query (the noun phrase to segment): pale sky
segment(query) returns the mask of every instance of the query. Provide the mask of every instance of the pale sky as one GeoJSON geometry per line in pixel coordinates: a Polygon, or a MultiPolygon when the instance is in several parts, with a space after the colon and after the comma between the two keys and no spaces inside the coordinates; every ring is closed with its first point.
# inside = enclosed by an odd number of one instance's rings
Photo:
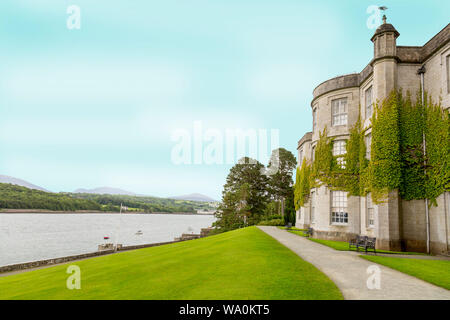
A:
{"type": "Polygon", "coordinates": [[[83,0],[1,0],[0,8],[0,173],[23,179],[55,192],[104,186],[116,187],[142,194],[162,197],[197,192],[219,199],[230,164],[175,164],[170,156],[176,143],[170,138],[178,129],[194,134],[194,121],[201,121],[203,129],[224,134],[226,129],[278,129],[280,145],[296,154],[296,144],[304,133],[311,130],[310,103],[314,87],[324,80],[339,75],[361,71],[371,59],[373,50],[370,40],[374,30],[367,27],[367,8],[372,5],[386,5],[389,22],[400,32],[398,45],[422,45],[450,22],[450,1],[428,1],[394,0],[378,3],[371,1],[227,0],[193,1],[175,0],[160,1],[138,0],[129,1],[83,0]],[[77,5],[81,11],[81,28],[69,30],[66,24],[69,15],[66,11],[69,5],[77,5]]]}

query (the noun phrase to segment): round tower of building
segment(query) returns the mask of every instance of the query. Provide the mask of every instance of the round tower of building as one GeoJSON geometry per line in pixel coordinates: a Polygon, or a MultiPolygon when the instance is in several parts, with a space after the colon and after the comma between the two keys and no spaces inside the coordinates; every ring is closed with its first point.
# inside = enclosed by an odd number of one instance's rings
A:
{"type": "Polygon", "coordinates": [[[397,87],[397,49],[396,40],[400,34],[399,33],[392,24],[387,24],[385,15],[383,18],[383,23],[377,29],[371,39],[374,45],[374,57],[372,61],[374,83],[373,84],[374,96],[380,99],[383,99],[388,96],[391,91],[397,87]]]}

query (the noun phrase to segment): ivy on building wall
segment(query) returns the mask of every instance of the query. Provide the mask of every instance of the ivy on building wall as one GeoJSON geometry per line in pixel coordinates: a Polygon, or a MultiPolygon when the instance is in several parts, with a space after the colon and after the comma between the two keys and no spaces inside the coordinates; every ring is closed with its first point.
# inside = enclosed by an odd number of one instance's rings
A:
{"type": "Polygon", "coordinates": [[[450,191],[450,122],[448,110],[443,110],[440,104],[434,104],[431,99],[424,98],[425,102],[424,108],[426,111],[425,127],[426,147],[426,175],[425,194],[427,198],[431,200],[430,205],[437,205],[436,198],[445,191],[450,191]]]}
{"type": "Polygon", "coordinates": [[[311,186],[310,188],[311,174],[311,166],[304,157],[301,168],[297,167],[296,176],[296,182],[294,186],[294,198],[295,210],[298,210],[305,205],[309,197],[311,186]]]}
{"type": "Polygon", "coordinates": [[[401,183],[401,164],[400,141],[399,115],[400,99],[396,91],[392,91],[382,104],[376,103],[371,121],[372,127],[371,157],[368,168],[368,175],[369,189],[372,196],[372,200],[376,203],[383,201],[390,190],[394,190],[399,188],[401,183]]]}
{"type": "Polygon", "coordinates": [[[449,112],[441,107],[426,96],[423,103],[419,92],[414,104],[409,93],[404,97],[400,91],[394,91],[381,103],[376,102],[371,120],[371,132],[372,140],[371,144],[370,161],[366,157],[365,131],[359,119],[349,132],[349,138],[346,145],[345,166],[341,166],[332,152],[333,148],[333,139],[327,136],[327,127],[320,133],[316,148],[314,161],[309,171],[300,169],[295,187],[296,206],[303,206],[307,194],[305,180],[309,183],[308,189],[324,185],[331,189],[347,191],[350,196],[365,196],[369,191],[374,202],[379,203],[385,200],[389,191],[398,190],[402,198],[408,200],[429,198],[432,205],[436,205],[436,198],[444,192],[450,190],[450,127],[449,112]],[[426,156],[423,150],[423,139],[424,135],[426,139],[426,156]],[[304,176],[309,174],[309,179],[304,176]]]}
{"type": "Polygon", "coordinates": [[[405,100],[399,92],[399,114],[401,165],[401,182],[399,190],[401,197],[407,200],[425,198],[425,178],[423,144],[424,116],[424,110],[420,96],[417,96],[416,103],[412,103],[410,94],[408,93],[405,100]]]}

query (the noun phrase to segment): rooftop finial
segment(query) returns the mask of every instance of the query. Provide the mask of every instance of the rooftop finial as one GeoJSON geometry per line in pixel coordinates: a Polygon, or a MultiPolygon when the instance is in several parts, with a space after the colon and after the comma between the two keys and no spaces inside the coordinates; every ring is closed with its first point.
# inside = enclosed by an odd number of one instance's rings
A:
{"type": "MultiPolygon", "coordinates": [[[[380,10],[384,12],[385,11],[388,9],[386,6],[380,6],[379,9],[380,10]]],[[[382,18],[383,22],[383,24],[386,24],[386,20],[387,20],[385,13],[382,18]]]]}

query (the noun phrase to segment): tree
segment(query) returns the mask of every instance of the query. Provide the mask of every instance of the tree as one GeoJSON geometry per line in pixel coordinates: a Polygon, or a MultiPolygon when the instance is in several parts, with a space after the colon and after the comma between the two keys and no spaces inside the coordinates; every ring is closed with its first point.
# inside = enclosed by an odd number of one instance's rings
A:
{"type": "Polygon", "coordinates": [[[285,224],[292,223],[293,226],[295,226],[296,220],[296,213],[294,203],[294,187],[292,187],[291,190],[285,200],[286,201],[285,210],[284,220],[285,224]]]}
{"type": "Polygon", "coordinates": [[[264,172],[264,166],[256,160],[246,157],[238,160],[238,163],[231,168],[226,180],[226,184],[224,186],[222,202],[216,215],[218,220],[215,225],[224,231],[238,228],[242,226],[253,225],[259,222],[265,210],[269,200],[268,187],[268,179],[264,172]]]}
{"type": "Polygon", "coordinates": [[[273,150],[268,166],[269,178],[269,182],[270,192],[274,199],[282,202],[281,211],[284,216],[284,202],[286,198],[290,196],[292,192],[293,180],[292,176],[294,170],[296,166],[296,159],[294,155],[289,151],[283,148],[278,148],[280,149],[273,150]]]}

